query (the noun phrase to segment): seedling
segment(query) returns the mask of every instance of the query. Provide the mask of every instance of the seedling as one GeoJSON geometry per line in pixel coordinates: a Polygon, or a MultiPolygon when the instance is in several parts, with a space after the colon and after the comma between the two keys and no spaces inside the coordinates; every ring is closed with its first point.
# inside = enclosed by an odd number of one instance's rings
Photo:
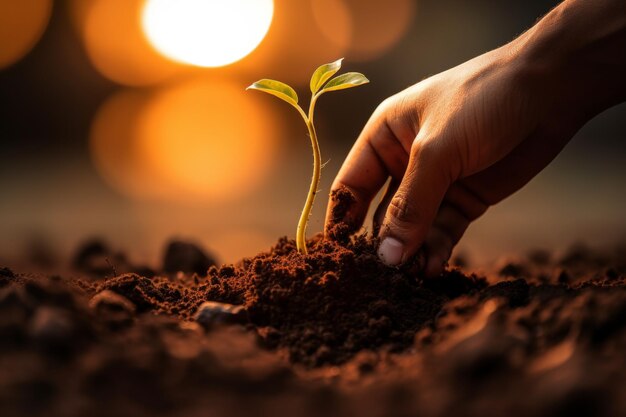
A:
{"type": "Polygon", "coordinates": [[[307,254],[306,241],[306,229],[319,183],[322,165],[319,145],[314,124],[314,114],[316,101],[321,95],[327,92],[346,89],[365,84],[370,81],[362,74],[355,72],[349,72],[330,79],[340,70],[343,58],[334,62],[322,65],[315,70],[310,81],[310,89],[312,94],[307,115],[298,103],[298,96],[294,89],[285,83],[269,79],[262,79],[250,85],[247,89],[259,90],[277,97],[290,104],[299,112],[307,127],[311,142],[313,154],[313,174],[307,198],[297,226],[296,242],[298,253],[307,254]]]}

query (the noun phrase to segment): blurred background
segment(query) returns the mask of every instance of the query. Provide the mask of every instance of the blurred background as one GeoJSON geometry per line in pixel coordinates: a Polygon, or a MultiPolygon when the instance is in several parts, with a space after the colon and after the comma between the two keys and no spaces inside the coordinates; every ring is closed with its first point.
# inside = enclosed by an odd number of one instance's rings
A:
{"type": "MultiPolygon", "coordinates": [[[[329,161],[323,172],[321,189],[309,227],[309,235],[322,230],[328,187],[361,128],[380,101],[414,83],[513,39],[559,2],[553,1],[359,0],[0,0],[0,262],[5,265],[23,265],[36,259],[64,259],[86,238],[101,236],[139,262],[156,264],[166,241],[173,236],[196,241],[227,263],[269,248],[280,235],[292,236],[308,189],[312,160],[306,130],[294,109],[271,97],[244,89],[258,78],[275,78],[292,84],[308,103],[308,78],[317,65],[345,56],[344,70],[364,72],[372,82],[367,86],[322,97],[316,115],[323,159],[329,161]]],[[[591,245],[609,245],[626,239],[626,140],[626,104],[602,113],[579,132],[563,153],[523,190],[490,211],[470,228],[458,249],[475,265],[486,264],[507,253],[521,253],[531,248],[561,250],[578,241],[591,245]]]]}

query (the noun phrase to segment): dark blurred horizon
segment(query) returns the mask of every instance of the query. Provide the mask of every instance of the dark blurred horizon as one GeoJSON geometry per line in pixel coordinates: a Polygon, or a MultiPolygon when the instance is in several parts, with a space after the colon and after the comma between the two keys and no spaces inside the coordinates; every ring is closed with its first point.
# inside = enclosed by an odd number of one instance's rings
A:
{"type": "MultiPolygon", "coordinates": [[[[259,48],[240,61],[222,68],[190,69],[177,67],[160,81],[143,84],[111,81],[94,64],[94,52],[89,52],[74,14],[77,0],[55,1],[46,31],[28,54],[0,72],[0,263],[14,264],[33,243],[44,241],[65,258],[82,240],[101,235],[114,246],[127,250],[137,261],[155,263],[167,238],[177,235],[198,241],[228,263],[268,248],[280,235],[293,236],[310,177],[310,151],[305,132],[294,112],[279,102],[242,91],[250,82],[260,78],[286,77],[308,101],[306,80],[315,67],[303,58],[333,60],[345,53],[345,69],[363,72],[373,82],[365,88],[323,97],[316,113],[324,160],[331,159],[324,171],[320,196],[309,227],[309,235],[321,231],[328,187],[361,127],[381,100],[416,82],[512,40],[553,7],[557,1],[390,1],[405,8],[406,30],[374,52],[365,46],[344,45],[322,37],[324,27],[307,39],[298,19],[314,24],[315,0],[294,4],[286,0],[275,0],[275,22],[259,48]],[[171,144],[182,143],[206,126],[187,131],[185,109],[171,125],[157,123],[177,111],[174,102],[207,104],[206,114],[197,115],[202,121],[213,114],[226,125],[210,132],[232,147],[202,148],[190,155],[209,149],[204,157],[210,177],[171,194],[160,189],[147,193],[154,171],[139,172],[137,159],[127,159],[136,149],[124,142],[132,126],[117,126],[113,122],[133,112],[135,107],[114,107],[114,103],[140,103],[152,112],[141,120],[147,130],[164,142],[159,151],[171,157],[171,144]],[[219,114],[220,106],[230,96],[233,101],[224,108],[241,110],[241,114],[219,114]],[[189,94],[202,90],[225,95],[196,99],[189,94]],[[180,137],[159,137],[172,126],[180,127],[180,137]],[[229,133],[253,137],[239,143],[229,133]],[[103,148],[109,139],[112,152],[99,153],[103,148]],[[293,23],[286,25],[288,12],[294,15],[293,23]],[[250,114],[260,112],[257,120],[250,114]]],[[[578,241],[596,246],[626,241],[626,192],[626,104],[621,104],[596,117],[577,134],[561,155],[522,191],[491,210],[470,229],[458,250],[480,265],[507,254],[523,252],[536,247],[561,250],[578,241]]],[[[354,37],[361,33],[357,22],[376,33],[376,16],[354,15],[354,37]]],[[[203,164],[195,159],[176,173],[176,181],[188,180],[203,164]]],[[[184,153],[165,160],[169,166],[190,156],[184,153]]],[[[358,9],[356,0],[341,3],[350,10],[358,9]]],[[[397,19],[391,10],[388,19],[397,19]]],[[[319,4],[339,3],[325,0],[319,4]]]]}

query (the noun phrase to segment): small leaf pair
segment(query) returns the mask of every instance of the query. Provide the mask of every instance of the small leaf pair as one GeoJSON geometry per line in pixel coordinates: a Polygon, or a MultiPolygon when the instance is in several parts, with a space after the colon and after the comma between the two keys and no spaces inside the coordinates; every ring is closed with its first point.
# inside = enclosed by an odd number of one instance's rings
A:
{"type": "Polygon", "coordinates": [[[325,92],[347,89],[370,82],[362,73],[350,72],[331,78],[341,69],[342,59],[318,67],[313,74],[310,81],[310,87],[312,95],[307,115],[298,103],[298,96],[294,89],[285,83],[269,79],[262,79],[250,85],[247,89],[258,90],[276,96],[296,108],[306,124],[311,141],[314,161],[314,169],[307,199],[298,223],[296,238],[297,250],[303,254],[307,254],[306,241],[306,229],[314,200],[317,192],[322,168],[319,144],[313,120],[315,105],[318,98],[325,92]]]}
{"type": "MultiPolygon", "coordinates": [[[[343,74],[331,79],[331,77],[337,73],[341,67],[343,58],[336,61],[319,66],[312,75],[310,82],[310,88],[313,95],[318,96],[326,92],[341,90],[358,86],[370,82],[363,74],[356,72],[350,72],[343,74]]],[[[248,87],[247,89],[259,90],[277,97],[297,108],[299,100],[296,91],[290,86],[279,81],[268,79],[261,79],[248,87]]]]}

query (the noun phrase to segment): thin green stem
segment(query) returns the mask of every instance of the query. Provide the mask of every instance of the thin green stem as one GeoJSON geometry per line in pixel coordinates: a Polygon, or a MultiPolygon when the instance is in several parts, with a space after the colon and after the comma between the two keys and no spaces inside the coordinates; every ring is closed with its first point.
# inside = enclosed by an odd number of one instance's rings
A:
{"type": "Polygon", "coordinates": [[[294,106],[299,113],[303,119],[306,125],[307,124],[308,126],[309,120],[307,116],[299,105],[294,105],[294,106]]]}
{"type": "Polygon", "coordinates": [[[297,250],[303,254],[307,254],[306,241],[306,229],[317,191],[319,184],[321,173],[321,157],[319,145],[313,121],[315,104],[319,95],[314,95],[311,100],[308,118],[300,108],[302,116],[305,120],[311,141],[314,159],[313,164],[313,173],[308,195],[298,224],[296,238],[297,250]]]}
{"type": "Polygon", "coordinates": [[[308,118],[309,122],[313,125],[314,121],[314,116],[315,106],[318,98],[321,94],[323,92],[317,92],[319,93],[313,95],[310,102],[308,114],[308,118]]]}

